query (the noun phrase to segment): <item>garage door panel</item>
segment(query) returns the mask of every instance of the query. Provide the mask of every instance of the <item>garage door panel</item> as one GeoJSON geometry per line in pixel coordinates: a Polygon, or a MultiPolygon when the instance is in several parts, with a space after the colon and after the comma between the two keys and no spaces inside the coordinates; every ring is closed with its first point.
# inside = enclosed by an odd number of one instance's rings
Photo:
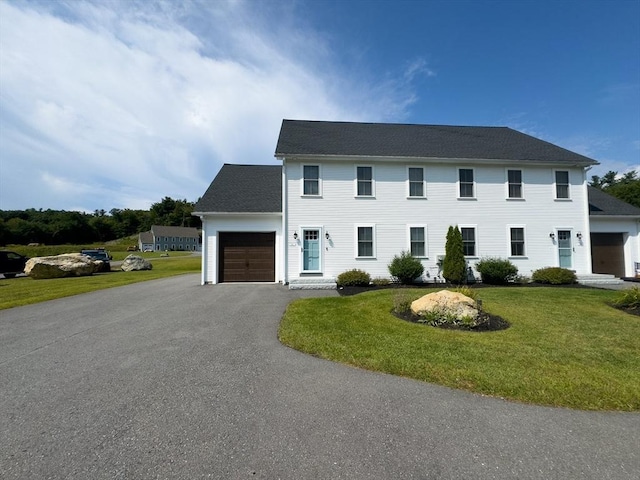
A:
{"type": "Polygon", "coordinates": [[[220,232],[220,247],[219,254],[220,264],[219,277],[221,282],[275,282],[275,233],[231,233],[220,232]]]}
{"type": "Polygon", "coordinates": [[[591,233],[592,257],[592,270],[594,273],[607,274],[611,274],[619,277],[623,277],[625,273],[624,262],[624,241],[622,233],[591,233]]]}

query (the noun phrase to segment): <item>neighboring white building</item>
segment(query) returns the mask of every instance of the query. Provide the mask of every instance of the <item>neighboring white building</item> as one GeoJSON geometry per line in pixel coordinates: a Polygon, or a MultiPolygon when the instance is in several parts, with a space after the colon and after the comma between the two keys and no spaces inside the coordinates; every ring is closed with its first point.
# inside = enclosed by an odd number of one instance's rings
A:
{"type": "Polygon", "coordinates": [[[147,232],[139,233],[138,244],[139,251],[201,251],[200,238],[200,234],[197,228],[191,227],[152,225],[151,230],[147,232]]]}
{"type": "Polygon", "coordinates": [[[508,128],[295,121],[284,120],[275,153],[283,166],[225,165],[197,205],[194,213],[203,219],[203,257],[202,284],[226,281],[330,282],[342,272],[355,267],[367,271],[373,277],[389,277],[387,266],[394,256],[407,249],[425,265],[424,281],[433,280],[439,273],[438,263],[444,254],[445,236],[450,225],[457,225],[462,231],[466,255],[471,266],[483,256],[509,258],[524,276],[545,266],[562,266],[582,275],[592,274],[591,231],[616,235],[595,238],[598,245],[613,241],[623,258],[615,272],[603,272],[614,266],[599,263],[595,272],[634,275],[634,262],[639,262],[638,225],[640,209],[599,196],[601,215],[589,209],[588,169],[597,161],[508,128]],[[615,208],[628,207],[616,218],[615,208]]]}

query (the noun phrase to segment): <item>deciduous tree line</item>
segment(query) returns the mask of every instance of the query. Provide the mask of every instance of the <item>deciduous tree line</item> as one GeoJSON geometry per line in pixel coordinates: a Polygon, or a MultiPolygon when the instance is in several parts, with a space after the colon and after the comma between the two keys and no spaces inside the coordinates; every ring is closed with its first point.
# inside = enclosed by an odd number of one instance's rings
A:
{"type": "Polygon", "coordinates": [[[37,243],[46,244],[80,244],[102,242],[125,237],[147,231],[154,225],[186,226],[200,228],[201,224],[200,219],[191,215],[195,203],[184,200],[176,200],[166,197],[159,202],[153,204],[149,210],[111,209],[108,213],[104,210],[97,210],[92,213],[86,213],[73,211],[33,209],[8,211],[0,210],[0,245],[37,243]]]}

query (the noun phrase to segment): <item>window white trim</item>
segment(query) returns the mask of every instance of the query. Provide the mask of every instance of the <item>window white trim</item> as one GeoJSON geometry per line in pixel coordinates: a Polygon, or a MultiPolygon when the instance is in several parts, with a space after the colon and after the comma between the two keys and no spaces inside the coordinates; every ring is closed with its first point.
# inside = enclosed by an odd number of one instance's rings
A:
{"type": "Polygon", "coordinates": [[[527,234],[525,225],[519,224],[508,224],[506,233],[507,237],[507,248],[508,258],[521,259],[527,259],[527,234]],[[523,255],[514,255],[512,249],[512,245],[511,230],[515,228],[522,229],[523,233],[523,247],[524,251],[523,255]]]}
{"type": "Polygon", "coordinates": [[[524,200],[525,198],[524,173],[523,169],[515,168],[505,168],[505,198],[508,200],[524,200]],[[510,196],[510,187],[511,185],[509,181],[509,171],[520,171],[520,196],[510,196]]]}
{"type": "Polygon", "coordinates": [[[422,228],[424,233],[424,255],[418,256],[414,255],[416,258],[425,259],[429,258],[428,241],[428,232],[426,224],[408,224],[406,229],[407,237],[407,251],[413,254],[411,246],[412,246],[411,235],[411,228],[422,228]]]}
{"type": "Polygon", "coordinates": [[[471,167],[458,167],[457,170],[456,184],[457,192],[457,199],[462,200],[475,200],[477,195],[476,188],[476,180],[475,169],[471,167]],[[461,193],[462,193],[461,189],[462,185],[469,185],[469,182],[461,183],[460,179],[460,175],[462,170],[470,170],[472,173],[473,181],[471,182],[472,194],[471,196],[462,196],[461,193]]]}
{"type": "MultiPolygon", "coordinates": [[[[470,259],[480,258],[479,249],[479,245],[478,226],[475,224],[463,224],[458,226],[462,234],[462,228],[469,229],[474,229],[474,255],[465,255],[465,258],[470,259]]],[[[463,246],[464,244],[464,237],[463,239],[463,246]]]]}
{"type": "Polygon", "coordinates": [[[354,257],[357,259],[376,259],[376,224],[354,224],[354,257]],[[359,256],[359,228],[371,228],[372,236],[372,256],[359,256]]]}
{"type": "MultiPolygon", "coordinates": [[[[423,167],[412,165],[414,166],[410,165],[406,167],[406,186],[407,198],[412,199],[425,199],[427,195],[426,185],[426,181],[425,168],[423,167]],[[410,169],[418,169],[422,171],[422,195],[411,195],[411,185],[412,183],[410,177],[410,169]]],[[[418,183],[417,181],[413,183],[418,183]]]]}
{"type": "Polygon", "coordinates": [[[375,175],[375,169],[373,165],[358,164],[354,166],[354,196],[357,198],[375,198],[376,194],[375,175]],[[371,168],[371,195],[358,195],[358,168],[371,168]]]}
{"type": "Polygon", "coordinates": [[[554,199],[560,201],[571,201],[571,174],[570,170],[566,169],[553,169],[553,191],[554,199]],[[567,172],[567,181],[566,185],[567,191],[567,197],[558,197],[558,188],[560,185],[564,186],[565,184],[557,184],[557,174],[560,172],[567,172]]]}
{"type": "Polygon", "coordinates": [[[322,197],[322,166],[319,164],[303,163],[305,164],[301,164],[300,179],[300,195],[304,197],[322,197]],[[305,186],[305,175],[304,171],[305,167],[318,167],[318,194],[305,194],[304,190],[305,186]]]}

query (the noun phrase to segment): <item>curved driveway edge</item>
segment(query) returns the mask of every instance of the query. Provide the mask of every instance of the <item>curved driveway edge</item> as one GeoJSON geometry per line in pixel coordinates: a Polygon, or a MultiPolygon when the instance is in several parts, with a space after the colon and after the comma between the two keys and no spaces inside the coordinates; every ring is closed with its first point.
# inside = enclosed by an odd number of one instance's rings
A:
{"type": "Polygon", "coordinates": [[[259,284],[198,286],[198,275],[187,275],[111,289],[0,312],[0,478],[144,479],[148,478],[375,479],[635,479],[640,469],[640,414],[630,413],[598,413],[524,405],[345,366],[302,354],[278,343],[277,326],[287,304],[295,298],[336,292],[290,291],[282,286],[259,284]]]}

